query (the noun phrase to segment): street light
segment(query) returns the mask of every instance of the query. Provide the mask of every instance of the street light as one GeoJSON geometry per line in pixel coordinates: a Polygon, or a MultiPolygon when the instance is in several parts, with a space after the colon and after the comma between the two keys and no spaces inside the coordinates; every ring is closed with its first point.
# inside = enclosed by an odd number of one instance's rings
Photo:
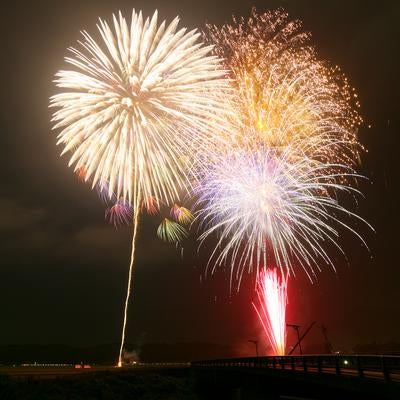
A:
{"type": "Polygon", "coordinates": [[[297,333],[298,344],[299,346],[300,355],[304,354],[302,352],[302,350],[300,336],[299,331],[300,325],[292,324],[285,324],[289,327],[291,327],[295,329],[297,333]]]}

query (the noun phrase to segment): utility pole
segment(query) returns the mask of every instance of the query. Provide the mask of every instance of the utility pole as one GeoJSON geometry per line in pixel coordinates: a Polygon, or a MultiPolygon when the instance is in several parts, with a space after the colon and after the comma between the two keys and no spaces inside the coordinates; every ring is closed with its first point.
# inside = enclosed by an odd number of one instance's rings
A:
{"type": "Polygon", "coordinates": [[[324,339],[324,353],[327,354],[331,354],[333,351],[333,347],[328,338],[327,333],[327,328],[323,325],[321,325],[322,335],[323,333],[324,339]]]}
{"type": "Polygon", "coordinates": [[[306,330],[301,336],[296,344],[289,353],[288,355],[290,355],[294,352],[297,347],[299,345],[301,350],[301,342],[304,338],[309,332],[316,322],[317,321],[313,321],[306,330]]]}
{"type": "Polygon", "coordinates": [[[248,342],[253,343],[255,346],[256,354],[257,358],[259,356],[258,351],[258,340],[248,340],[248,342]]]}

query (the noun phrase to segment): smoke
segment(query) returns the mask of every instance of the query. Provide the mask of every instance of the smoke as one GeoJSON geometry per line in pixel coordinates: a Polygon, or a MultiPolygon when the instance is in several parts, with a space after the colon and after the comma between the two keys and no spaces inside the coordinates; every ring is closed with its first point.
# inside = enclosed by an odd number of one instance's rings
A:
{"type": "Polygon", "coordinates": [[[131,351],[123,350],[123,358],[126,363],[134,363],[139,362],[139,357],[138,353],[134,350],[131,351]]]}

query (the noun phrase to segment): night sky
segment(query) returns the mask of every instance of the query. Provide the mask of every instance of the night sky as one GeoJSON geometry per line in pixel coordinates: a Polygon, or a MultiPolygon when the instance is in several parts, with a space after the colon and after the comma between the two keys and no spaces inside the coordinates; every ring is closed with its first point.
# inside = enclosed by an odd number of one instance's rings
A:
{"type": "MultiPolygon", "coordinates": [[[[335,349],[349,350],[357,343],[400,341],[400,271],[398,259],[399,200],[397,196],[399,155],[399,73],[400,1],[327,1],[313,0],[261,1],[234,0],[226,1],[70,1],[10,2],[2,8],[1,41],[0,160],[1,164],[0,207],[1,260],[0,265],[0,345],[26,343],[84,345],[119,342],[130,251],[131,227],[115,229],[104,221],[104,207],[95,192],[77,180],[56,146],[56,134],[51,131],[48,98],[56,92],[52,79],[57,70],[65,66],[63,59],[67,47],[79,40],[81,28],[95,34],[97,16],[109,19],[113,11],[130,14],[133,6],[149,15],[157,7],[161,18],[171,19],[179,13],[182,25],[203,28],[206,22],[221,24],[230,20],[231,14],[248,16],[253,5],[260,11],[283,6],[293,17],[304,21],[304,29],[312,32],[319,56],[340,65],[359,94],[365,124],[360,131],[360,141],[369,151],[362,156],[360,171],[371,180],[359,184],[366,197],[352,208],[373,225],[376,232],[359,227],[370,247],[369,253],[355,237],[343,233],[341,240],[349,261],[337,257],[337,273],[325,268],[314,285],[301,274],[290,282],[288,322],[306,325],[315,320],[319,323],[309,340],[322,343],[321,324],[325,324],[335,349]]],[[[129,315],[127,341],[136,343],[198,341],[232,345],[244,353],[253,351],[247,340],[260,336],[258,321],[250,306],[254,294],[252,277],[247,275],[240,292],[230,294],[228,275],[222,270],[213,277],[202,278],[206,256],[202,253],[197,256],[193,245],[185,249],[183,259],[173,246],[169,246],[156,238],[155,231],[160,219],[145,217],[140,227],[133,297],[129,315]]]]}

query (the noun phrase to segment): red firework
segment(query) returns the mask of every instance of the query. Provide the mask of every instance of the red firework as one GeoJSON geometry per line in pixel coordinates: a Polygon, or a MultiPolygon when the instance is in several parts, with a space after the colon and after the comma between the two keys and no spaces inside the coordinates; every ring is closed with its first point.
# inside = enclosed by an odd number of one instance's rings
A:
{"type": "Polygon", "coordinates": [[[257,285],[256,289],[258,304],[252,303],[263,328],[263,330],[272,348],[273,355],[284,355],[286,343],[286,314],[287,296],[288,274],[280,274],[277,269],[271,269],[267,270],[262,270],[257,280],[257,285]]]}

